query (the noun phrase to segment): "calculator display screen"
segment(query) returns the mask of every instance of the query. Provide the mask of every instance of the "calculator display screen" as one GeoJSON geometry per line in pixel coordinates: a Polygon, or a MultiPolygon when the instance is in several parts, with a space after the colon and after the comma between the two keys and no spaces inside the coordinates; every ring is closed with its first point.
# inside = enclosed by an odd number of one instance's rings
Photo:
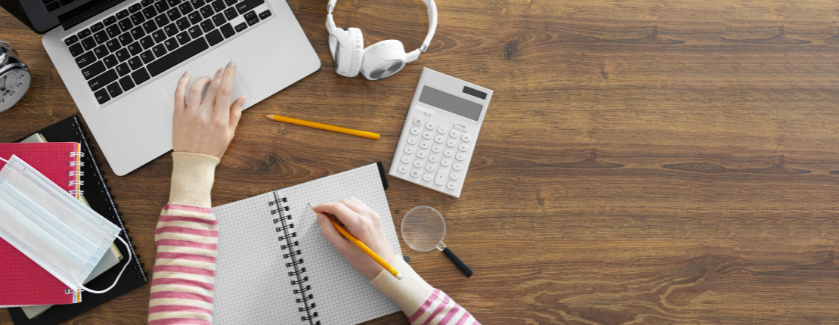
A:
{"type": "Polygon", "coordinates": [[[420,95],[419,102],[474,120],[478,122],[483,106],[481,105],[461,98],[427,86],[424,86],[421,94],[420,95]]]}

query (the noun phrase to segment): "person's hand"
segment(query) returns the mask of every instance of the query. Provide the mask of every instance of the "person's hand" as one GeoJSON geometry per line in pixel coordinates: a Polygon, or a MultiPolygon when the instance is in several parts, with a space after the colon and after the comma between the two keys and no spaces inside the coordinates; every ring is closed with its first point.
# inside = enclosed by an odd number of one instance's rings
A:
{"type": "Polygon", "coordinates": [[[334,215],[340,223],[346,226],[347,230],[386,261],[390,261],[395,255],[392,251],[386,239],[380,216],[356,198],[348,198],[335,203],[325,203],[314,207],[321,229],[321,233],[354,268],[372,280],[384,269],[378,263],[338,232],[326,214],[334,215]]]}
{"type": "Polygon", "coordinates": [[[185,72],[178,83],[175,95],[175,103],[173,123],[173,148],[175,152],[199,153],[221,158],[233,137],[241,115],[242,107],[245,101],[245,97],[238,98],[232,105],[230,104],[236,67],[231,61],[224,69],[220,69],[212,80],[206,77],[198,78],[189,90],[188,103],[185,98],[186,90],[190,80],[190,71],[185,72]],[[202,93],[208,82],[210,85],[202,101],[202,93]]]}

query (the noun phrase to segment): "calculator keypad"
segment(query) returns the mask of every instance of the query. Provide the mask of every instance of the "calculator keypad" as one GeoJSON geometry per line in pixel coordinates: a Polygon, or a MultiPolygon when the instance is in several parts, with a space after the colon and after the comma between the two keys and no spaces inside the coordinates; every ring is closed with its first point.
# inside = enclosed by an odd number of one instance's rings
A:
{"type": "Polygon", "coordinates": [[[407,174],[412,181],[428,186],[442,186],[449,190],[456,190],[461,184],[467,156],[466,155],[472,146],[468,143],[473,139],[470,134],[451,129],[448,127],[418,118],[413,118],[410,123],[410,129],[402,141],[403,148],[397,169],[400,174],[407,174]]]}

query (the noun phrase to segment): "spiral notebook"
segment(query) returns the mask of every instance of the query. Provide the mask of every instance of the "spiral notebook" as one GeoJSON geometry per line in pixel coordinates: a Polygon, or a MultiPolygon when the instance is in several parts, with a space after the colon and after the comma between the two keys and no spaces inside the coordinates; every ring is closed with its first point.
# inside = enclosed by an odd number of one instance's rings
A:
{"type": "MultiPolygon", "coordinates": [[[[47,271],[40,266],[3,239],[0,239],[0,260],[2,264],[0,272],[0,295],[0,307],[49,304],[69,304],[81,302],[81,292],[74,292],[47,271]]],[[[21,158],[58,185],[78,198],[80,194],[80,183],[81,152],[80,144],[76,142],[61,142],[59,143],[0,143],[0,157],[7,159],[13,154],[21,158]]],[[[0,168],[4,167],[6,162],[0,161],[0,168]]]]}
{"type": "Polygon", "coordinates": [[[384,170],[380,162],[308,182],[213,208],[213,212],[219,220],[219,233],[214,296],[213,321],[219,324],[355,324],[400,311],[399,307],[370,283],[369,279],[354,269],[322,236],[314,213],[309,206],[355,196],[381,216],[388,242],[393,252],[402,255],[384,190],[387,186],[384,170]]]}
{"type": "MultiPolygon", "coordinates": [[[[69,192],[79,200],[81,197],[80,187],[82,182],[80,178],[81,174],[82,157],[81,146],[79,142],[54,142],[50,143],[0,143],[0,157],[7,159],[13,154],[21,158],[58,185],[69,192]]],[[[6,162],[0,161],[0,169],[4,166],[6,162]]]]}
{"type": "Polygon", "coordinates": [[[119,235],[132,247],[117,245],[121,255],[128,256],[128,250],[132,250],[131,259],[124,258],[115,266],[111,268],[89,282],[86,286],[92,289],[105,289],[113,283],[125,263],[131,264],[126,270],[121,279],[113,289],[103,294],[84,294],[82,302],[73,304],[55,305],[33,319],[29,319],[21,308],[9,308],[8,311],[15,325],[28,324],[49,325],[62,323],[100,305],[146,284],[148,280],[139,257],[134,251],[125,223],[121,217],[94,152],[94,148],[86,134],[81,122],[77,116],[71,116],[67,118],[38,131],[47,142],[74,142],[79,143],[84,154],[80,159],[83,163],[80,167],[81,190],[90,207],[123,230],[119,235]]]}

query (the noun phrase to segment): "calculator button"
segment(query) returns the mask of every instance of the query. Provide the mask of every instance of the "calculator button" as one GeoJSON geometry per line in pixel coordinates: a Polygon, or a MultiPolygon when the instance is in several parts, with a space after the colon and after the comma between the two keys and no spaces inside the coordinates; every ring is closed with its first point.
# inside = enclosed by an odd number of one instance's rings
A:
{"type": "Polygon", "coordinates": [[[414,153],[415,152],[415,148],[413,147],[405,147],[404,150],[405,153],[409,154],[409,155],[414,153]]]}
{"type": "Polygon", "coordinates": [[[441,165],[445,167],[447,167],[451,165],[452,161],[449,159],[442,159],[440,162],[441,165]]]}
{"type": "Polygon", "coordinates": [[[407,139],[407,143],[413,145],[417,144],[418,140],[416,137],[411,137],[407,139]]]}
{"type": "Polygon", "coordinates": [[[436,165],[432,164],[428,164],[425,166],[425,170],[429,172],[434,172],[436,169],[436,165]]]}
{"type": "Polygon", "coordinates": [[[456,159],[460,161],[464,161],[466,157],[465,154],[461,153],[458,153],[455,157],[456,159]]]}
{"type": "Polygon", "coordinates": [[[460,174],[456,172],[453,172],[449,174],[449,178],[452,180],[456,181],[460,179],[460,174]]]}
{"type": "Polygon", "coordinates": [[[406,164],[410,164],[412,161],[412,159],[408,156],[402,156],[401,158],[401,162],[406,164]]]}
{"type": "Polygon", "coordinates": [[[437,172],[435,179],[435,184],[441,186],[445,184],[447,176],[448,176],[448,170],[446,169],[439,169],[437,172]]]}
{"type": "Polygon", "coordinates": [[[433,156],[429,156],[428,159],[430,162],[435,163],[439,161],[439,156],[435,155],[431,155],[433,156]]]}
{"type": "Polygon", "coordinates": [[[430,121],[425,124],[425,128],[429,130],[434,130],[436,127],[436,123],[430,121]]]}
{"type": "Polygon", "coordinates": [[[442,151],[442,147],[439,145],[433,145],[431,149],[433,153],[440,153],[442,151]]]}
{"type": "Polygon", "coordinates": [[[432,181],[434,177],[434,175],[430,174],[425,174],[422,176],[422,180],[428,182],[432,181]]]}
{"type": "Polygon", "coordinates": [[[418,145],[423,149],[428,149],[430,146],[431,145],[429,141],[423,141],[418,145]]]}
{"type": "Polygon", "coordinates": [[[454,155],[454,151],[451,149],[445,149],[443,152],[443,154],[447,157],[452,157],[450,156],[454,155]]]}
{"type": "Polygon", "coordinates": [[[412,122],[413,122],[413,124],[417,126],[421,126],[423,124],[422,120],[418,118],[414,118],[412,122]]]}
{"type": "Polygon", "coordinates": [[[417,168],[422,168],[424,166],[424,162],[420,160],[416,160],[413,162],[413,166],[417,168]]]}
{"type": "Polygon", "coordinates": [[[460,163],[454,163],[452,166],[453,169],[457,171],[460,171],[461,170],[463,165],[460,163]]]}
{"type": "Polygon", "coordinates": [[[435,138],[435,142],[442,144],[445,140],[445,139],[446,138],[441,135],[437,135],[435,138]]]}
{"type": "Polygon", "coordinates": [[[410,175],[415,178],[419,177],[421,174],[419,170],[413,169],[415,170],[411,170],[410,175]]]}
{"type": "Polygon", "coordinates": [[[455,190],[457,188],[457,184],[453,182],[448,182],[446,185],[447,188],[451,190],[455,190]]]}
{"type": "Polygon", "coordinates": [[[458,147],[459,150],[464,152],[468,151],[468,145],[466,144],[459,144],[458,147]]]}
{"type": "Polygon", "coordinates": [[[433,138],[433,133],[429,131],[427,131],[422,134],[423,138],[429,140],[433,138]]]}
{"type": "Polygon", "coordinates": [[[450,137],[455,138],[459,138],[461,134],[459,131],[455,130],[451,130],[449,134],[450,137]]]}
{"type": "Polygon", "coordinates": [[[405,174],[403,173],[407,173],[409,169],[408,166],[402,165],[404,166],[399,166],[398,169],[399,172],[405,174]]]}
{"type": "Polygon", "coordinates": [[[427,156],[427,152],[425,151],[420,151],[416,153],[417,157],[418,157],[422,159],[423,159],[427,156]]]}
{"type": "Polygon", "coordinates": [[[457,142],[454,140],[450,139],[446,141],[446,145],[449,147],[453,147],[452,148],[456,146],[457,142]]]}
{"type": "Polygon", "coordinates": [[[421,132],[422,131],[418,128],[411,128],[410,130],[410,134],[415,135],[419,135],[421,132]]]}
{"type": "Polygon", "coordinates": [[[464,142],[468,142],[467,143],[471,141],[472,136],[468,134],[464,134],[461,136],[461,140],[464,142]]]}
{"type": "Polygon", "coordinates": [[[437,131],[441,134],[446,134],[448,132],[448,128],[442,125],[438,127],[437,131]]]}

